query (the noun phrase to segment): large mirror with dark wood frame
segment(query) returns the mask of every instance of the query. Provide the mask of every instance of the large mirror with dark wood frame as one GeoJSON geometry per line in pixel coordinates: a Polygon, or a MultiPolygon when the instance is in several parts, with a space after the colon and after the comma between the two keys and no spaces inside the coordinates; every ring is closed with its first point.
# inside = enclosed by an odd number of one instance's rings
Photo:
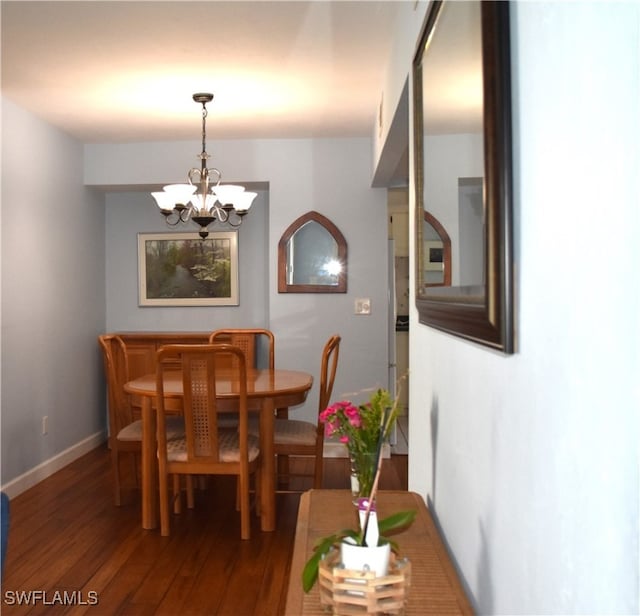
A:
{"type": "Polygon", "coordinates": [[[512,191],[509,2],[435,0],[430,7],[413,63],[414,149],[416,195],[416,303],[421,323],[508,353],[514,352],[512,245],[512,191]],[[433,284],[434,258],[439,258],[438,243],[444,236],[450,241],[449,267],[440,284],[433,284]],[[434,229],[433,220],[437,220],[440,228],[434,229]]]}
{"type": "Polygon", "coordinates": [[[347,244],[343,235],[333,222],[318,212],[310,211],[297,219],[285,230],[278,244],[278,292],[283,293],[345,293],[347,284],[347,244]]]}

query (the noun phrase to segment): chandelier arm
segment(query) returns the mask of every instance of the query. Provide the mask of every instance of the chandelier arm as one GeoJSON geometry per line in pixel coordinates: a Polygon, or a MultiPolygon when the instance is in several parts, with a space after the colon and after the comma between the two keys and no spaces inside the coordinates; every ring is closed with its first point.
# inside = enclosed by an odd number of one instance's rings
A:
{"type": "Polygon", "coordinates": [[[165,217],[165,221],[168,226],[176,226],[182,220],[175,210],[170,211],[172,212],[167,213],[163,210],[162,213],[165,217]]]}
{"type": "Polygon", "coordinates": [[[237,228],[242,225],[243,219],[247,212],[239,212],[235,210],[227,211],[227,221],[230,226],[237,228]],[[236,215],[235,216],[238,222],[234,222],[231,217],[231,212],[236,215]]]}
{"type": "Polygon", "coordinates": [[[195,167],[190,169],[187,175],[190,184],[193,185],[200,182],[202,177],[202,170],[198,168],[195,167]],[[196,182],[193,178],[197,178],[196,182]]]}
{"type": "Polygon", "coordinates": [[[214,182],[216,186],[219,185],[222,178],[222,174],[221,171],[216,168],[208,168],[207,170],[209,174],[214,173],[216,174],[217,178],[214,182]]]}
{"type": "Polygon", "coordinates": [[[227,211],[222,207],[219,206],[219,205],[215,205],[217,206],[214,206],[216,211],[218,220],[222,223],[226,223],[228,221],[229,215],[227,211]]]}
{"type": "Polygon", "coordinates": [[[187,222],[191,216],[194,209],[191,205],[190,205],[179,211],[179,220],[182,222],[187,222]]]}

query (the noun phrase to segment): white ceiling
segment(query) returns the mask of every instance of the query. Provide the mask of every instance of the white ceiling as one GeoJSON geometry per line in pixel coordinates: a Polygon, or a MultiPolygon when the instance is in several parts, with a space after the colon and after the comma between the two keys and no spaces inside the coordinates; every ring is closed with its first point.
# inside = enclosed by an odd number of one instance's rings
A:
{"type": "Polygon", "coordinates": [[[84,142],[94,143],[200,139],[200,106],[192,101],[193,92],[206,91],[214,93],[207,121],[208,139],[370,136],[374,128],[397,10],[404,1],[202,1],[132,2],[112,1],[1,1],[2,52],[2,95],[84,142]]]}

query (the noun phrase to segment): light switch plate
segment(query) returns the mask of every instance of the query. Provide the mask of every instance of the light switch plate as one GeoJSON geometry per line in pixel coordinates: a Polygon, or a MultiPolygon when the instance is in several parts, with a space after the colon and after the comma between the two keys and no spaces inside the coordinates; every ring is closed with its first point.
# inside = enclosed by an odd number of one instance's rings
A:
{"type": "Polygon", "coordinates": [[[367,315],[371,314],[371,302],[370,298],[356,298],[355,303],[355,314],[360,315],[367,315]]]}

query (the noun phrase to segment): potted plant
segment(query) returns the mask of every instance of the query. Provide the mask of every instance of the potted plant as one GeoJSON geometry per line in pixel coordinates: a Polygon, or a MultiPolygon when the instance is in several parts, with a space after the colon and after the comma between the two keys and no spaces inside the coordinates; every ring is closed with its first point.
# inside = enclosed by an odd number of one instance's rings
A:
{"type": "Polygon", "coordinates": [[[388,537],[391,533],[399,531],[412,523],[417,513],[413,510],[398,512],[381,520],[377,520],[376,503],[377,488],[383,461],[382,447],[397,418],[399,409],[398,396],[394,401],[387,390],[377,389],[368,402],[357,407],[348,401],[338,402],[321,412],[320,419],[325,425],[325,435],[330,436],[338,435],[348,449],[359,486],[358,511],[359,527],[355,529],[344,529],[322,539],[314,547],[314,553],[307,562],[302,573],[303,590],[308,593],[317,579],[321,560],[333,548],[341,548],[341,562],[345,568],[361,570],[365,562],[372,571],[380,572],[385,575],[391,548],[396,552],[399,546],[388,537]],[[379,564],[380,552],[387,561],[379,564]]]}

